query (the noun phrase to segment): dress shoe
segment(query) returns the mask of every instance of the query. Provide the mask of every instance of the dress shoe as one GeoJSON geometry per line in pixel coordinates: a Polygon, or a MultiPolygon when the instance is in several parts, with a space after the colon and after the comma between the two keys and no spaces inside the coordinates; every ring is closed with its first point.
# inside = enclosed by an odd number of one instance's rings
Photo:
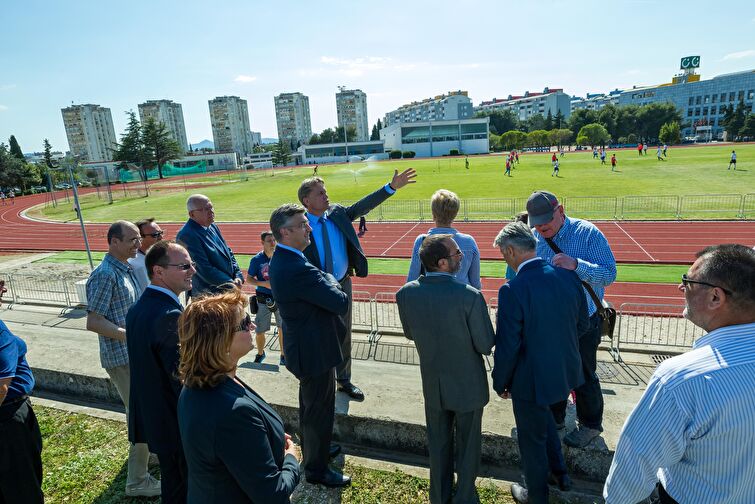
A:
{"type": "Polygon", "coordinates": [[[526,488],[518,483],[513,483],[510,488],[511,494],[514,501],[518,504],[526,504],[529,502],[528,491],[526,488]]]}
{"type": "Polygon", "coordinates": [[[312,475],[306,475],[307,482],[311,484],[320,484],[329,487],[341,487],[349,485],[351,482],[351,477],[329,468],[324,474],[318,476],[312,475]]]}
{"type": "Polygon", "coordinates": [[[266,353],[264,350],[262,354],[257,354],[255,357],[254,362],[255,364],[259,364],[263,362],[266,357],[266,353]]]}
{"type": "Polygon", "coordinates": [[[548,480],[548,484],[553,486],[557,485],[561,491],[570,491],[573,485],[572,481],[568,474],[565,473],[557,476],[553,473],[549,473],[548,480]]]}
{"type": "Polygon", "coordinates": [[[365,396],[361,389],[350,382],[346,382],[338,385],[338,391],[343,392],[353,399],[357,401],[363,401],[365,398],[365,396]]]}
{"type": "Polygon", "coordinates": [[[563,440],[566,445],[577,448],[584,448],[589,444],[597,437],[601,434],[600,430],[593,429],[586,427],[580,425],[577,429],[567,434],[563,440]]]}
{"type": "Polygon", "coordinates": [[[329,449],[329,456],[331,459],[336,457],[340,454],[342,450],[341,445],[335,443],[331,443],[329,449]]]}

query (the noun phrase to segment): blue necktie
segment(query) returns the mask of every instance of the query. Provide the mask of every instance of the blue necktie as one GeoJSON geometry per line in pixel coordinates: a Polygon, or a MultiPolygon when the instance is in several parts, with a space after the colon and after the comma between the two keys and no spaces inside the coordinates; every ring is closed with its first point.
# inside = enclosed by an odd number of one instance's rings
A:
{"type": "Polygon", "coordinates": [[[325,219],[322,215],[319,219],[319,221],[322,227],[322,231],[324,254],[323,263],[324,271],[332,274],[334,270],[334,266],[330,241],[325,219]]]}

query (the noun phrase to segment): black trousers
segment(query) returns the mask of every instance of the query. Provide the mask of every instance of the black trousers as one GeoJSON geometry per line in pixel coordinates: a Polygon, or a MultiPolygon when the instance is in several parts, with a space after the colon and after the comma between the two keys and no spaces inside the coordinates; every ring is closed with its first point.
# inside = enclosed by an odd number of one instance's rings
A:
{"type": "Polygon", "coordinates": [[[313,376],[301,378],[299,390],[299,422],[303,455],[303,466],[306,476],[322,476],[328,469],[330,445],[332,438],[335,410],[335,391],[334,368],[330,368],[326,372],[313,376]]]}
{"type": "Polygon", "coordinates": [[[659,498],[659,504],[678,504],[678,502],[666,492],[664,488],[660,482],[658,482],[657,487],[659,498]]]}
{"type": "Polygon", "coordinates": [[[346,314],[341,318],[346,328],[345,334],[342,337],[339,333],[339,341],[343,357],[343,361],[336,366],[336,377],[338,382],[346,383],[351,381],[351,368],[352,360],[351,356],[352,342],[352,337],[351,333],[352,325],[352,306],[353,302],[351,277],[347,275],[340,283],[344,291],[348,297],[348,309],[346,314]]]}
{"type": "Polygon", "coordinates": [[[42,444],[42,437],[36,417],[27,398],[21,402],[0,406],[0,504],[35,504],[45,502],[41,487],[43,475],[41,458],[42,444]]]}
{"type": "Polygon", "coordinates": [[[161,500],[162,504],[185,504],[187,501],[188,479],[188,468],[183,451],[180,447],[178,452],[161,452],[157,453],[159,461],[161,476],[161,500]]]}
{"type": "Polygon", "coordinates": [[[529,502],[533,504],[547,504],[549,492],[547,481],[549,470],[557,475],[566,474],[566,468],[553,416],[549,407],[529,401],[513,399],[512,403],[517,429],[517,437],[522,467],[529,495],[529,502]]]}
{"type": "MultiPolygon", "coordinates": [[[[579,387],[575,389],[577,417],[581,425],[593,429],[602,431],[602,420],[604,404],[600,383],[596,372],[597,368],[597,349],[601,339],[601,318],[597,312],[591,316],[588,330],[579,336],[579,351],[582,363],[582,370],[584,377],[584,383],[579,387]]],[[[563,424],[565,419],[567,400],[554,404],[551,408],[556,423],[563,424]]]]}

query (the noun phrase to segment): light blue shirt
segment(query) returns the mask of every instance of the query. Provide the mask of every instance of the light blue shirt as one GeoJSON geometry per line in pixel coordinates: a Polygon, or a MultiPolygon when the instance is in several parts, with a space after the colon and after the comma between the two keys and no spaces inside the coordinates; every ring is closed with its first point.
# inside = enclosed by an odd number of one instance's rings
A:
{"type": "Polygon", "coordinates": [[[643,396],[627,420],[622,430],[604,490],[605,503],[634,503],[648,497],[657,481],[661,482],[667,493],[680,503],[755,504],[755,399],[755,323],[720,328],[699,339],[691,351],[663,362],[654,373],[643,396]]]}
{"type": "Polygon", "coordinates": [[[174,292],[170,290],[153,284],[149,284],[147,288],[153,289],[158,291],[164,293],[174,299],[179,306],[183,306],[182,305],[178,297],[174,292]]]}
{"type": "Polygon", "coordinates": [[[420,235],[416,238],[413,249],[409,270],[407,277],[407,282],[411,282],[419,277],[421,269],[421,262],[419,258],[419,249],[425,236],[435,234],[450,234],[456,242],[463,253],[461,265],[459,271],[453,276],[458,280],[469,285],[481,290],[480,269],[480,254],[476,242],[473,237],[465,233],[461,233],[454,228],[448,227],[438,227],[429,229],[427,235],[420,235]]]}
{"type": "MultiPolygon", "coordinates": [[[[346,237],[335,224],[328,217],[327,210],[322,216],[325,221],[324,223],[327,228],[328,236],[331,247],[331,252],[333,263],[333,276],[339,280],[344,278],[348,270],[348,258],[346,237]]],[[[309,221],[313,238],[317,249],[321,264],[317,265],[322,271],[327,270],[324,263],[325,257],[325,251],[323,237],[323,225],[320,221],[320,217],[307,213],[307,217],[309,221]]],[[[383,187],[391,195],[397,192],[390,187],[390,182],[383,187]]]]}
{"type": "MultiPolygon", "coordinates": [[[[567,255],[577,260],[576,272],[579,278],[592,286],[599,299],[603,300],[605,288],[615,281],[616,275],[616,261],[608,243],[602,232],[593,224],[585,220],[566,217],[564,222],[558,233],[553,238],[554,243],[567,255]]],[[[552,260],[555,254],[543,237],[533,228],[533,233],[537,241],[536,254],[552,265],[552,260]]],[[[589,315],[593,315],[597,308],[587,290],[583,288],[587,301],[589,315]]]]}

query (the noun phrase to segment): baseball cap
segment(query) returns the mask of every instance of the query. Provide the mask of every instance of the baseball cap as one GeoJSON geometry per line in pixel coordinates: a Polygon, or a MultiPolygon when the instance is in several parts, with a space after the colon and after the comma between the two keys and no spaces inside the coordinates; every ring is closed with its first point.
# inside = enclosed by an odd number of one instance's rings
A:
{"type": "Polygon", "coordinates": [[[558,200],[554,194],[546,191],[534,191],[527,200],[526,207],[528,214],[528,222],[530,226],[542,225],[551,221],[555,210],[559,204],[558,200]]]}

